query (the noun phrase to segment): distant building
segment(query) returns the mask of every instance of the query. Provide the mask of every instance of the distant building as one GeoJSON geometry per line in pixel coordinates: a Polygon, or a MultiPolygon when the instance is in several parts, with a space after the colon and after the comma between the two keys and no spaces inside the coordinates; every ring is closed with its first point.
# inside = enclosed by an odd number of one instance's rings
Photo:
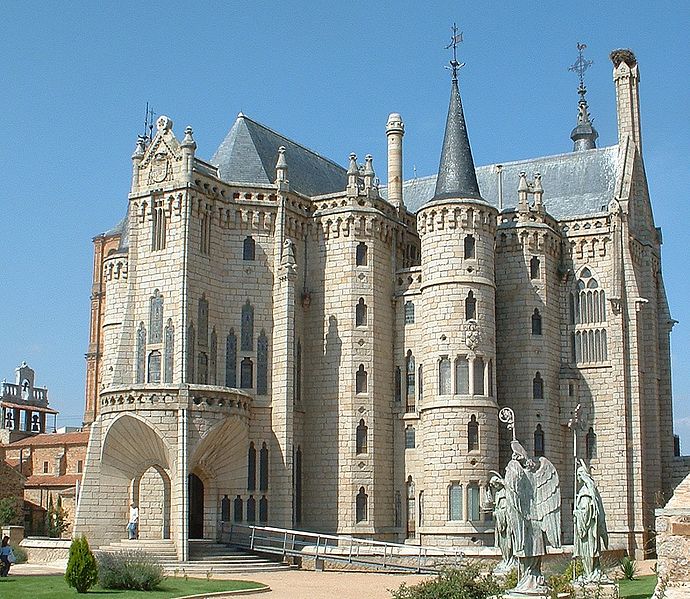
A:
{"type": "Polygon", "coordinates": [[[673,323],[665,295],[661,264],[661,232],[655,225],[644,166],[637,61],[629,49],[611,53],[618,125],[617,143],[599,149],[581,84],[576,123],[567,153],[474,167],[457,78],[453,79],[444,141],[427,139],[427,148],[442,148],[438,175],[403,180],[403,120],[396,112],[386,122],[388,186],[380,187],[370,155],[361,164],[353,153],[346,169],[241,114],[209,162],[198,157],[191,126],[178,138],[168,117],[160,116],[154,138],[140,138],[134,151],[126,217],[116,228],[96,238],[85,415],[91,434],[76,528],[97,546],[109,543],[126,522],[129,501],[140,503],[140,538],[171,539],[181,560],[187,558],[189,538],[218,538],[222,519],[430,545],[478,546],[493,543],[493,522],[481,505],[490,475],[508,462],[511,434],[497,417],[501,407],[512,407],[517,415],[514,433],[532,455],[550,457],[561,475],[563,541],[572,540],[573,471],[571,417],[579,404],[585,421],[577,441],[579,455],[596,468],[613,546],[641,555],[653,548],[654,507],[672,492],[673,438],[669,336],[673,323]]]}

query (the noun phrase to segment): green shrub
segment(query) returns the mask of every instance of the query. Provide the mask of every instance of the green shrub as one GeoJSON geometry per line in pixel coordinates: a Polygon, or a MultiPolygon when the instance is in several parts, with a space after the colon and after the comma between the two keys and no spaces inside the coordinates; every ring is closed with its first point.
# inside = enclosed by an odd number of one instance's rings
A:
{"type": "Polygon", "coordinates": [[[501,586],[492,574],[482,574],[479,565],[474,563],[469,563],[459,567],[445,570],[434,579],[427,580],[413,586],[408,586],[404,583],[396,590],[391,591],[393,599],[485,599],[493,595],[499,595],[502,591],[501,586]]]}
{"type": "Polygon", "coordinates": [[[505,577],[502,584],[502,588],[505,590],[509,590],[515,587],[519,581],[518,574],[518,569],[513,567],[505,577]]]}
{"type": "Polygon", "coordinates": [[[98,557],[98,576],[101,587],[108,589],[126,589],[148,591],[156,589],[164,580],[163,570],[160,564],[141,551],[130,550],[111,553],[101,553],[98,557]]]}
{"type": "Polygon", "coordinates": [[[11,545],[12,551],[16,559],[16,564],[26,563],[28,560],[28,555],[25,549],[18,545],[11,545]]]}
{"type": "Polygon", "coordinates": [[[17,498],[7,497],[0,499],[0,526],[17,525],[21,525],[22,516],[19,509],[17,498]]]}
{"type": "Polygon", "coordinates": [[[83,593],[87,592],[89,588],[96,584],[98,577],[98,567],[94,556],[90,549],[86,538],[82,536],[74,539],[71,544],[69,552],[69,558],[65,575],[65,578],[69,586],[76,589],[78,593],[83,593]]]}
{"type": "Polygon", "coordinates": [[[624,578],[629,580],[633,580],[637,572],[637,563],[628,556],[624,556],[621,560],[620,564],[620,568],[624,578]]]}

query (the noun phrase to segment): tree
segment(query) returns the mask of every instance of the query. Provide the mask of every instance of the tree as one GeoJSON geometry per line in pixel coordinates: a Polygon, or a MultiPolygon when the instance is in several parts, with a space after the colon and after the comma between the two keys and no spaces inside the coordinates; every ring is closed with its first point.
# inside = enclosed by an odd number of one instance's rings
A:
{"type": "Polygon", "coordinates": [[[49,502],[47,514],[47,525],[49,538],[60,538],[67,529],[69,525],[66,521],[66,512],[62,506],[62,500],[60,495],[58,495],[57,504],[53,503],[52,494],[49,499],[49,502]]]}
{"type": "Polygon", "coordinates": [[[98,579],[98,568],[96,560],[90,549],[87,541],[85,537],[81,536],[74,539],[71,544],[69,552],[69,558],[65,575],[65,578],[69,586],[75,588],[78,593],[86,593],[88,589],[95,585],[98,579]]]}
{"type": "Polygon", "coordinates": [[[13,525],[21,525],[21,515],[18,506],[18,502],[15,498],[7,497],[0,499],[0,526],[13,525]]]}

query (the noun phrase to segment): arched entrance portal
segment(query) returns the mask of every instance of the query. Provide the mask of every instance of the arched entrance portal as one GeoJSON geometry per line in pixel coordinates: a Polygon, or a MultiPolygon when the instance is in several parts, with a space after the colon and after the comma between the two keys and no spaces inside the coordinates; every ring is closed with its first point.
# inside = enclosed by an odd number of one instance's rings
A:
{"type": "Polygon", "coordinates": [[[196,474],[192,473],[188,478],[189,506],[188,515],[189,539],[202,539],[204,531],[204,485],[202,481],[196,474]]]}

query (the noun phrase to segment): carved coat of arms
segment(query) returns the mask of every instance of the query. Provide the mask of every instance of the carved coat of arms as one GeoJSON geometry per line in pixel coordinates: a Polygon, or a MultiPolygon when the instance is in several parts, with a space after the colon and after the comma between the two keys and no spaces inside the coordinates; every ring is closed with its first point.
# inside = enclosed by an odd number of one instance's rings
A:
{"type": "Polygon", "coordinates": [[[476,321],[470,320],[467,324],[465,334],[465,343],[468,348],[473,351],[477,349],[481,341],[481,335],[476,321]]]}
{"type": "Polygon", "coordinates": [[[151,182],[161,183],[167,178],[169,171],[169,161],[167,153],[163,152],[157,152],[151,161],[151,165],[149,177],[151,182]]]}

